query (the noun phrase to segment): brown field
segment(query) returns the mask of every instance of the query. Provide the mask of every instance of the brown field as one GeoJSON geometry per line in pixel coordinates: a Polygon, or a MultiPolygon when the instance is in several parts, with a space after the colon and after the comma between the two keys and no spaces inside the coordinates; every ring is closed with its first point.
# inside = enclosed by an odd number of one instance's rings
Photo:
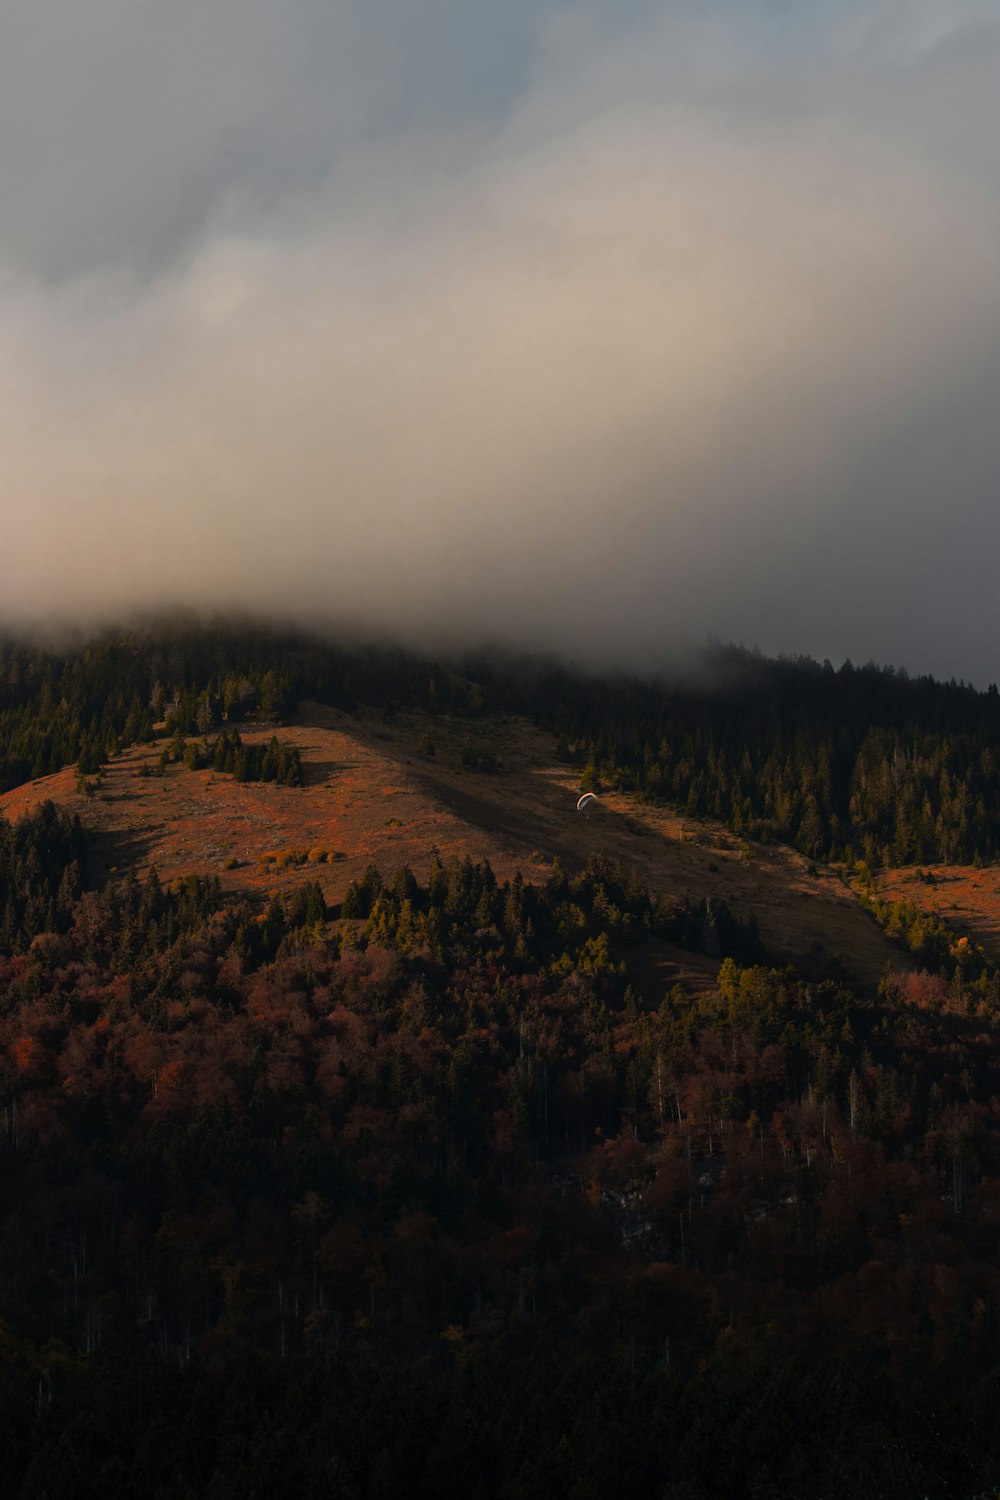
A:
{"type": "MultiPolygon", "coordinates": [[[[140,777],[142,763],[155,766],[164,742],[128,749],[110,764],[93,799],[77,794],[71,767],[0,797],[0,810],[12,820],[47,797],[77,812],[95,839],[100,875],[155,864],[164,881],[192,872],[217,875],[225,891],[258,900],[307,880],[319,879],[328,903],[339,903],[348,882],[374,861],[385,874],[406,863],[423,877],[435,850],[443,860],[488,857],[501,881],[520,870],[527,880],[543,880],[557,858],[569,870],[580,869],[595,852],[619,859],[659,895],[723,898],[738,917],[755,916],[768,950],[792,962],[825,954],[854,979],[871,987],[888,964],[907,967],[835,872],[822,866],[811,876],[805,859],[787,847],[745,846],[723,827],[644,805],[631,796],[607,791],[590,819],[575,812],[579,789],[574,769],[555,762],[553,740],[526,723],[509,716],[474,722],[402,714],[391,722],[376,714],[351,715],[313,703],[278,734],[299,747],[305,776],[302,788],[237,783],[229,776],[171,765],[162,777],[140,777]],[[491,775],[462,768],[461,752],[469,740],[499,757],[502,769],[491,775]],[[433,759],[419,749],[428,733],[436,745],[433,759]]],[[[680,950],[664,950],[656,968],[697,988],[709,983],[717,965],[680,950]]],[[[244,724],[239,731],[247,743],[269,739],[274,729],[244,724]]]]}
{"type": "Polygon", "coordinates": [[[927,865],[919,867],[898,868],[885,873],[877,882],[877,894],[882,901],[905,900],[925,911],[934,913],[959,932],[967,933],[991,953],[1000,956],[1000,866],[989,866],[977,869],[969,866],[927,865]],[[929,881],[924,878],[925,874],[933,878],[929,881]]]}

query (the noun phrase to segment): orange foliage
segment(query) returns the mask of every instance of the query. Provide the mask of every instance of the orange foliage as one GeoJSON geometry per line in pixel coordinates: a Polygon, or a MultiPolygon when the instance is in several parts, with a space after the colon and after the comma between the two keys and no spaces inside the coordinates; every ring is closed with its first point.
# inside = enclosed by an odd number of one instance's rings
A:
{"type": "Polygon", "coordinates": [[[43,1056],[43,1050],[37,1038],[29,1035],[19,1037],[15,1042],[13,1050],[15,1063],[19,1070],[23,1072],[33,1071],[41,1063],[43,1056]]]}

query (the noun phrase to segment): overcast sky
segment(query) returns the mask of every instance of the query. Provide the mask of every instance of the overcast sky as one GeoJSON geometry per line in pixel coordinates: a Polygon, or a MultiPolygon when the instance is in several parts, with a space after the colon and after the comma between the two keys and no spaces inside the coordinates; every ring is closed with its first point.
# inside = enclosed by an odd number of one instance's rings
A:
{"type": "Polygon", "coordinates": [[[987,683],[1000,672],[1000,0],[615,0],[615,4],[476,0],[8,0],[0,27],[0,616],[88,618],[146,604],[199,604],[348,620],[420,640],[497,638],[635,666],[668,658],[679,639],[715,635],[772,650],[880,660],[987,683]]]}

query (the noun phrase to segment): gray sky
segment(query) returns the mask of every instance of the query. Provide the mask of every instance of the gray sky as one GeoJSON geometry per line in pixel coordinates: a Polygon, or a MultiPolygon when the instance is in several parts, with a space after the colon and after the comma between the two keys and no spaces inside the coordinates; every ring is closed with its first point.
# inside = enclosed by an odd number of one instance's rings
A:
{"type": "Polygon", "coordinates": [[[636,666],[669,656],[678,638],[714,634],[777,650],[887,661],[984,682],[1000,677],[995,575],[1000,557],[1000,0],[616,0],[616,4],[464,0],[10,0],[0,20],[0,615],[88,619],[146,604],[199,604],[348,620],[422,640],[493,637],[636,666]]]}

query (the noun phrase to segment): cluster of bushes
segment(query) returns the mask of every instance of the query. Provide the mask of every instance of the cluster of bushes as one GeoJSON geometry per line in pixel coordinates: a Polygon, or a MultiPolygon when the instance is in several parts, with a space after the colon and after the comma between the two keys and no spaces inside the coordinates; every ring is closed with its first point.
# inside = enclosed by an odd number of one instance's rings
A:
{"type": "Polygon", "coordinates": [[[932,973],[952,972],[957,967],[965,974],[978,974],[991,971],[995,962],[983,947],[968,936],[958,934],[939,916],[903,899],[880,901],[871,893],[861,893],[862,902],[888,936],[913,955],[920,966],[932,973]]]}
{"type": "Polygon", "coordinates": [[[221,733],[214,741],[186,741],[180,734],[161,752],[159,767],[161,771],[169,764],[181,762],[190,770],[210,769],[231,774],[236,782],[274,782],[288,786],[299,786],[302,782],[301,757],[296,747],[273,736],[267,744],[244,744],[238,732],[221,733]]]}
{"type": "Polygon", "coordinates": [[[270,866],[279,870],[307,865],[313,865],[338,862],[346,857],[342,852],[323,849],[317,845],[307,849],[301,848],[266,852],[259,857],[257,863],[258,869],[264,870],[270,866]]]}

